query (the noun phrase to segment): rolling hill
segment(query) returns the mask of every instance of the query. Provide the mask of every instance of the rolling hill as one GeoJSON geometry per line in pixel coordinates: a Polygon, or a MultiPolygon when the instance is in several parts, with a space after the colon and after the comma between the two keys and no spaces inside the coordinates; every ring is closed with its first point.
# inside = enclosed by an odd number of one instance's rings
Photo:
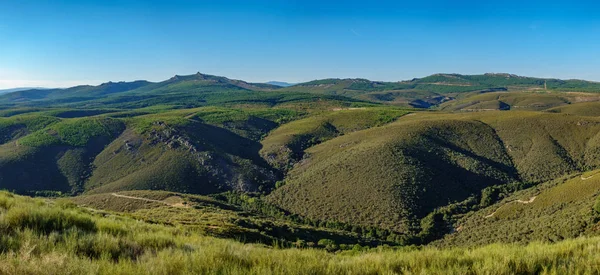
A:
{"type": "MultiPolygon", "coordinates": [[[[80,196],[77,201],[87,206],[102,208],[128,201],[126,210],[137,205],[123,197],[116,200],[112,194],[142,194],[151,198],[164,191],[207,196],[219,202],[204,210],[216,216],[233,207],[240,211],[225,217],[235,226],[220,237],[240,238],[239,229],[256,240],[284,240],[289,245],[296,236],[293,230],[333,230],[345,245],[361,243],[460,245],[539,240],[553,233],[551,241],[583,235],[595,235],[595,212],[589,212],[594,196],[576,198],[555,215],[569,215],[579,210],[575,225],[559,224],[551,229],[529,227],[531,238],[512,234],[502,239],[475,224],[489,224],[507,232],[515,228],[524,231],[519,216],[511,216],[510,221],[501,220],[503,211],[520,205],[512,201],[527,201],[529,194],[548,192],[562,184],[563,178],[600,168],[600,121],[597,110],[600,95],[594,82],[530,78],[506,74],[463,75],[441,74],[401,82],[380,82],[361,79],[325,79],[284,87],[243,81],[198,73],[155,83],[143,81],[110,83],[61,89],[17,91],[0,97],[0,188],[23,194],[46,196],[80,196]],[[282,221],[296,229],[274,231],[254,224],[258,221],[282,221]],[[502,209],[494,219],[483,219],[493,209],[502,209]],[[255,216],[254,220],[245,219],[246,212],[255,216]]],[[[567,180],[561,192],[583,188],[567,180]]],[[[170,222],[153,215],[153,221],[170,222]]],[[[319,242],[302,235],[305,242],[319,242]]]]}
{"type": "Polygon", "coordinates": [[[474,200],[479,204],[485,205],[498,199],[498,194],[490,196],[489,192],[491,187],[506,188],[521,184],[525,186],[534,185],[566,175],[598,167],[597,157],[599,145],[597,139],[600,129],[600,121],[595,118],[531,112],[488,112],[464,114],[418,114],[404,117],[389,125],[356,132],[324,142],[305,151],[307,157],[293,167],[285,181],[285,185],[277,189],[267,197],[269,201],[288,211],[314,219],[320,219],[385,228],[406,234],[415,235],[426,228],[424,223],[437,209],[474,200]]]}

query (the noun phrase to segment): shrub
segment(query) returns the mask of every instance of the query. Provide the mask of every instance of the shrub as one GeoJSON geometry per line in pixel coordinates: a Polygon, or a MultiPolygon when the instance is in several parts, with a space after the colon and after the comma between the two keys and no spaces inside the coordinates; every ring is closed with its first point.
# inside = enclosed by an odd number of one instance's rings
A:
{"type": "Polygon", "coordinates": [[[115,261],[122,259],[136,259],[145,252],[142,247],[136,243],[126,239],[118,238],[105,234],[87,234],[78,236],[76,241],[75,250],[76,254],[93,259],[97,259],[101,258],[108,259],[115,261]]]}
{"type": "Polygon", "coordinates": [[[39,207],[35,208],[29,207],[10,208],[4,218],[6,224],[13,230],[20,229],[31,229],[37,232],[47,234],[54,231],[63,231],[74,228],[90,232],[96,230],[96,226],[93,220],[89,217],[72,211],[68,211],[54,208],[43,208],[39,207]]]}
{"type": "Polygon", "coordinates": [[[287,183],[284,181],[277,181],[275,184],[275,188],[279,188],[285,185],[287,183]]]}
{"type": "Polygon", "coordinates": [[[323,247],[327,250],[330,251],[334,251],[338,249],[339,247],[335,242],[334,240],[328,239],[321,239],[318,241],[318,245],[323,247]]]}
{"type": "Polygon", "coordinates": [[[176,245],[175,241],[174,241],[173,237],[165,234],[160,234],[157,233],[153,234],[143,234],[136,236],[135,241],[144,249],[149,249],[155,251],[161,250],[167,248],[175,247],[176,245]]]}
{"type": "Polygon", "coordinates": [[[113,220],[105,219],[101,219],[96,221],[96,225],[98,230],[98,232],[109,234],[113,236],[123,236],[128,235],[129,231],[124,225],[122,222],[120,222],[113,220]]]}
{"type": "Polygon", "coordinates": [[[595,205],[594,203],[593,209],[598,213],[600,213],[600,197],[597,197],[596,200],[595,205]]]}
{"type": "Polygon", "coordinates": [[[72,201],[68,199],[62,198],[60,199],[55,200],[55,205],[62,209],[73,209],[77,207],[77,205],[72,201]]]}
{"type": "Polygon", "coordinates": [[[0,208],[5,209],[10,209],[14,204],[14,200],[8,197],[3,194],[0,194],[0,208]]]}
{"type": "Polygon", "coordinates": [[[429,242],[433,240],[437,239],[441,237],[447,233],[447,223],[446,221],[447,217],[442,213],[438,211],[434,211],[421,220],[421,228],[422,230],[420,234],[423,242],[429,242]]]}

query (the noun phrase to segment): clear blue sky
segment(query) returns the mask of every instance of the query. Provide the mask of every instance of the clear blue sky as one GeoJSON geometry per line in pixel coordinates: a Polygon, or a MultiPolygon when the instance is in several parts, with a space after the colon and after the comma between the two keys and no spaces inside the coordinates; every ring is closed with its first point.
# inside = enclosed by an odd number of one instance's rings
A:
{"type": "Polygon", "coordinates": [[[590,1],[355,1],[229,1],[60,1],[0,0],[0,88],[19,86],[69,86],[82,83],[96,84],[107,81],[146,79],[159,82],[176,74],[206,73],[253,81],[277,80],[295,82],[332,77],[360,77],[376,80],[402,80],[442,72],[468,73],[503,72],[542,77],[576,78],[600,81],[600,5],[590,1]]]}

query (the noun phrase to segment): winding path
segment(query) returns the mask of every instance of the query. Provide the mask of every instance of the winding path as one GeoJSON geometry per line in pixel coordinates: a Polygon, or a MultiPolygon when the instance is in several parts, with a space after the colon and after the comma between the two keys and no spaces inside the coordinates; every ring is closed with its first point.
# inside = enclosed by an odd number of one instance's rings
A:
{"type": "Polygon", "coordinates": [[[111,193],[112,196],[123,198],[138,200],[149,202],[153,202],[168,205],[174,207],[188,207],[181,203],[171,203],[164,201],[157,200],[145,198],[123,195],[115,193],[111,193]]]}
{"type": "Polygon", "coordinates": [[[596,174],[586,177],[585,178],[582,174],[580,178],[582,179],[580,180],[585,180],[593,178],[595,175],[596,174]]]}
{"type": "Polygon", "coordinates": [[[508,202],[505,204],[501,206],[492,213],[484,217],[485,218],[489,218],[494,216],[499,209],[506,205],[510,203],[517,202],[515,203],[528,204],[534,202],[537,196],[533,196],[528,200],[527,201],[518,199],[519,200],[515,200],[508,202]]]}

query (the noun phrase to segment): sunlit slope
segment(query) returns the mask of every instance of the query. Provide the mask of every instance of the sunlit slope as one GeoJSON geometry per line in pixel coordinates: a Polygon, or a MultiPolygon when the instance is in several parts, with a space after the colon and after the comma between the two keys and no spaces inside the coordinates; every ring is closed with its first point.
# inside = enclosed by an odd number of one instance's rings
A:
{"type": "MultiPolygon", "coordinates": [[[[396,249],[383,247],[366,252],[361,246],[354,246],[352,251],[333,253],[315,249],[276,249],[263,244],[257,245],[205,236],[200,226],[236,228],[227,219],[230,215],[209,216],[203,211],[207,206],[188,210],[193,215],[185,215],[182,208],[164,206],[129,215],[90,209],[86,198],[75,199],[87,208],[78,207],[67,200],[48,200],[23,197],[0,191],[0,225],[3,252],[0,256],[0,273],[15,274],[138,274],[157,273],[176,274],[388,274],[402,273],[423,274],[533,274],[541,273],[556,274],[594,274],[598,272],[599,237],[563,241],[555,244],[533,243],[525,246],[497,244],[473,249],[460,248],[442,249],[427,247],[419,249],[409,248],[396,249]],[[165,220],[182,219],[178,226],[173,226],[165,220]],[[158,222],[151,217],[139,219],[161,213],[158,222]],[[201,225],[187,224],[190,220],[201,225]]],[[[301,227],[293,227],[295,234],[312,238],[319,236],[332,236],[330,232],[301,227]]],[[[245,231],[249,233],[266,234],[258,230],[289,229],[286,224],[274,223],[258,223],[259,228],[245,231]]],[[[207,200],[201,198],[179,197],[197,206],[207,200]]],[[[125,193],[129,196],[139,196],[143,194],[125,193]]],[[[243,220],[253,222],[252,216],[243,220]]],[[[156,194],[148,194],[158,200],[156,194]]]]}
{"type": "MultiPolygon", "coordinates": [[[[580,103],[598,101],[600,100],[600,96],[596,93],[583,93],[552,91],[530,91],[526,89],[516,89],[517,91],[512,90],[508,91],[494,92],[479,92],[463,93],[455,100],[443,103],[438,107],[442,110],[447,111],[461,111],[465,112],[499,110],[559,110],[563,108],[567,108],[571,110],[579,110],[580,103]],[[576,107],[568,107],[570,106],[578,106],[576,107]]],[[[582,111],[576,114],[584,114],[582,111]]]]}
{"type": "Polygon", "coordinates": [[[270,201],[285,209],[312,218],[373,225],[407,231],[407,223],[425,215],[437,207],[464,200],[473,195],[477,195],[486,187],[519,181],[524,182],[539,183],[578,171],[590,169],[598,166],[598,134],[600,130],[600,121],[594,118],[532,112],[487,112],[470,114],[418,114],[404,117],[389,125],[357,132],[333,139],[306,150],[308,156],[291,170],[284,186],[274,191],[269,197],[270,201]]]}
{"type": "Polygon", "coordinates": [[[582,116],[600,116],[600,102],[584,102],[580,103],[567,105],[549,109],[546,111],[554,113],[561,113],[577,115],[582,116]]]}
{"type": "Polygon", "coordinates": [[[500,110],[541,110],[563,105],[569,104],[573,99],[569,97],[567,93],[551,93],[529,92],[492,92],[488,93],[475,94],[456,100],[442,104],[439,109],[450,111],[477,111],[500,110]]]}
{"type": "Polygon", "coordinates": [[[498,242],[527,242],[535,240],[546,241],[557,241],[569,238],[574,238],[583,234],[592,235],[598,234],[597,223],[600,219],[600,206],[598,197],[600,193],[600,171],[596,170],[587,173],[574,175],[546,183],[517,193],[500,202],[489,207],[470,214],[456,223],[459,230],[436,243],[443,245],[477,245],[498,242]]]}
{"type": "Polygon", "coordinates": [[[528,182],[541,182],[549,180],[577,171],[590,169],[599,165],[600,134],[600,120],[595,118],[531,112],[500,113],[496,112],[472,117],[482,121],[493,127],[498,136],[504,144],[505,149],[512,160],[522,180],[528,182]]]}

